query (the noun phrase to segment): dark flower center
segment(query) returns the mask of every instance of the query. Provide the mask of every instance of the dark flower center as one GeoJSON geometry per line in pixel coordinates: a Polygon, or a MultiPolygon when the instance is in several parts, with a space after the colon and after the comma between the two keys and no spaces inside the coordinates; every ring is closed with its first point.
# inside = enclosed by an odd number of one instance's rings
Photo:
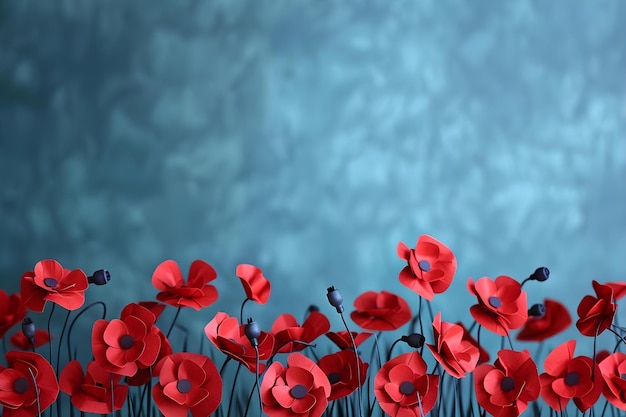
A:
{"type": "Polygon", "coordinates": [[[119,338],[119,344],[122,349],[129,349],[133,347],[134,343],[134,338],[130,335],[124,335],[119,338]]]}
{"type": "Polygon", "coordinates": [[[579,383],[579,375],[575,372],[569,372],[565,377],[564,379],[566,384],[569,386],[573,386],[579,383]]]}
{"type": "Polygon", "coordinates": [[[307,390],[305,386],[300,384],[298,384],[291,388],[290,393],[293,398],[298,399],[304,398],[307,394],[307,390]]]}
{"type": "Polygon", "coordinates": [[[19,394],[21,394],[27,391],[29,387],[29,383],[27,379],[25,378],[18,378],[14,383],[13,387],[15,392],[19,394]]]}
{"type": "Polygon", "coordinates": [[[400,384],[400,385],[399,389],[402,394],[406,395],[410,395],[414,393],[415,391],[415,387],[413,383],[409,381],[405,381],[400,384]]]}
{"type": "Polygon", "coordinates": [[[502,304],[501,300],[496,296],[491,296],[488,300],[489,304],[494,308],[500,308],[502,304]]]}
{"type": "Polygon", "coordinates": [[[426,260],[422,260],[418,262],[418,265],[421,271],[426,272],[428,272],[429,271],[431,267],[430,263],[426,260]]]}
{"type": "Polygon", "coordinates": [[[509,376],[507,376],[502,379],[500,384],[502,391],[507,392],[512,391],[515,387],[515,383],[513,378],[509,376]]]}
{"type": "Polygon", "coordinates": [[[48,277],[43,280],[44,285],[45,285],[50,288],[54,288],[58,285],[58,281],[54,278],[52,278],[48,277]]]}
{"type": "Polygon", "coordinates": [[[192,386],[190,381],[186,379],[182,379],[177,382],[177,388],[179,392],[184,394],[189,392],[191,390],[192,386]]]}
{"type": "Polygon", "coordinates": [[[339,373],[335,372],[329,374],[328,377],[330,383],[333,384],[334,384],[340,381],[340,377],[339,373]]]}

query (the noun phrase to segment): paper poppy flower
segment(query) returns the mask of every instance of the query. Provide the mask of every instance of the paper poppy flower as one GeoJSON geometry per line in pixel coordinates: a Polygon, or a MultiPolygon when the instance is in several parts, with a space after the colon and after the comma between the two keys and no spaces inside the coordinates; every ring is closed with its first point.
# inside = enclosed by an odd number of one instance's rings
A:
{"type": "Polygon", "coordinates": [[[620,352],[616,352],[605,357],[598,365],[605,383],[603,389],[603,393],[605,397],[612,405],[621,410],[626,411],[626,353],[620,352]]]}
{"type": "Polygon", "coordinates": [[[525,323],[528,318],[527,303],[527,297],[526,292],[522,291],[520,283],[508,276],[498,276],[494,281],[487,277],[483,277],[475,282],[469,277],[467,287],[470,293],[476,296],[478,303],[470,308],[470,312],[472,316],[480,325],[497,334],[502,335],[508,335],[509,331],[520,327],[525,323]]]}
{"type": "Polygon", "coordinates": [[[330,382],[320,367],[307,357],[295,351],[288,356],[286,368],[279,362],[272,363],[268,368],[263,378],[260,389],[263,410],[269,417],[287,417],[291,416],[320,417],[324,412],[328,404],[328,398],[331,392],[330,382]]]}
{"type": "Polygon", "coordinates": [[[217,290],[214,286],[207,283],[215,279],[217,274],[213,267],[207,263],[201,260],[197,260],[193,261],[190,267],[188,277],[188,282],[185,284],[182,273],[177,263],[172,260],[167,260],[158,265],[152,276],[152,284],[156,289],[160,291],[157,295],[157,299],[162,302],[177,307],[190,307],[196,310],[199,310],[212,304],[218,299],[218,294],[217,290]]]}
{"type": "Polygon", "coordinates": [[[78,409],[84,412],[103,414],[110,413],[115,410],[120,410],[124,405],[128,392],[128,386],[120,383],[121,376],[113,374],[104,370],[94,361],[87,364],[86,374],[84,374],[81,365],[79,361],[73,360],[68,363],[63,370],[59,378],[59,386],[61,391],[71,396],[71,402],[78,409]],[[113,408],[111,402],[114,401],[113,408]]]}
{"type": "Polygon", "coordinates": [[[611,326],[617,307],[613,299],[614,295],[612,286],[601,284],[593,279],[592,284],[597,296],[586,295],[581,301],[578,306],[577,311],[579,317],[576,326],[581,334],[592,337],[598,335],[611,326]]]}
{"type": "Polygon", "coordinates": [[[483,346],[479,345],[478,341],[471,335],[469,331],[462,322],[459,321],[454,324],[460,325],[463,330],[463,340],[468,342],[475,346],[479,351],[479,355],[478,364],[482,363],[489,362],[490,358],[489,354],[483,346]]]}
{"type": "Polygon", "coordinates": [[[20,294],[16,293],[12,294],[9,296],[6,291],[0,289],[0,340],[6,334],[8,330],[16,324],[21,322],[21,320],[25,317],[27,312],[21,300],[20,294]]]}
{"type": "MultiPolygon", "coordinates": [[[[32,350],[33,346],[30,341],[21,330],[11,336],[9,340],[10,344],[19,349],[24,350],[32,350]]],[[[36,348],[47,344],[50,342],[51,338],[47,331],[40,329],[36,329],[34,337],[34,348],[36,348]]]]}
{"type": "Polygon", "coordinates": [[[253,265],[247,264],[239,264],[236,269],[236,275],[240,280],[248,299],[256,302],[260,304],[265,304],[269,300],[271,289],[270,281],[265,278],[261,269],[253,265]]]}
{"type": "Polygon", "coordinates": [[[501,417],[513,417],[518,416],[526,410],[528,403],[536,400],[539,396],[541,389],[537,367],[528,351],[518,351],[502,349],[498,353],[498,359],[492,364],[481,364],[474,370],[474,384],[477,401],[491,415],[501,417]]]}
{"type": "MultiPolygon", "coordinates": [[[[228,356],[238,361],[248,368],[251,372],[255,373],[256,369],[256,353],[245,333],[245,324],[240,325],[237,319],[219,311],[210,322],[205,326],[204,331],[207,337],[217,348],[228,356]]],[[[262,331],[258,339],[259,360],[262,361],[269,359],[273,353],[275,344],[275,340],[273,335],[262,331]]],[[[266,364],[259,362],[259,374],[265,370],[266,364]]]]}
{"type": "Polygon", "coordinates": [[[222,398],[222,380],[216,367],[211,359],[201,354],[185,352],[180,352],[169,355],[160,360],[155,367],[155,375],[159,377],[159,382],[153,386],[152,393],[155,403],[163,415],[167,417],[187,417],[189,411],[193,417],[203,417],[211,415],[218,407],[222,398]]]}
{"type": "Polygon", "coordinates": [[[30,417],[38,415],[38,407],[43,413],[58,397],[59,388],[55,373],[49,362],[42,356],[33,352],[9,351],[5,356],[8,365],[6,368],[0,365],[0,405],[4,407],[2,417],[30,417]]]}
{"type": "MultiPolygon", "coordinates": [[[[337,332],[327,332],[326,336],[341,349],[354,349],[351,342],[350,334],[346,331],[341,331],[337,332]]],[[[357,348],[366,340],[372,335],[372,333],[366,332],[361,332],[361,333],[352,331],[351,334],[357,348]]]]}
{"type": "Polygon", "coordinates": [[[597,364],[591,358],[584,356],[573,357],[576,344],[576,340],[570,340],[553,349],[544,361],[544,373],[540,375],[541,385],[541,396],[550,407],[557,411],[564,411],[572,398],[579,411],[584,412],[595,404],[601,394],[604,382],[597,364]]]}
{"type": "Polygon", "coordinates": [[[375,397],[383,411],[392,417],[420,417],[429,413],[436,404],[439,385],[439,375],[426,374],[427,366],[418,351],[401,354],[385,363],[376,374],[374,382],[375,397]]]}
{"type": "Polygon", "coordinates": [[[312,311],[308,316],[301,327],[297,322],[294,316],[290,314],[281,314],[274,322],[271,329],[275,339],[275,351],[281,353],[300,351],[308,346],[295,341],[310,343],[327,332],[330,328],[330,324],[325,315],[316,311],[312,311]]]}
{"type": "Polygon", "coordinates": [[[155,319],[158,320],[161,314],[162,314],[166,307],[166,305],[155,301],[141,301],[137,303],[137,304],[147,309],[152,313],[155,315],[155,319]]]}
{"type": "Polygon", "coordinates": [[[464,377],[467,372],[472,372],[476,366],[480,356],[479,349],[469,341],[463,340],[463,328],[458,325],[441,321],[441,313],[439,312],[435,317],[433,323],[433,331],[435,344],[427,344],[428,348],[436,359],[448,373],[458,379],[464,377]]]}
{"type": "Polygon", "coordinates": [[[34,271],[25,272],[22,276],[21,281],[21,293],[22,301],[25,307],[33,311],[42,312],[47,301],[52,302],[68,310],[75,310],[81,307],[84,303],[85,299],[84,292],[89,286],[86,274],[80,269],[71,270],[63,268],[61,264],[54,260],[42,260],[35,265],[34,271]]]}
{"type": "Polygon", "coordinates": [[[407,302],[401,297],[395,294],[383,290],[379,293],[372,291],[368,291],[360,295],[355,299],[354,304],[356,310],[351,313],[350,317],[357,325],[364,329],[377,331],[397,329],[408,322],[412,316],[411,310],[407,302]]]}
{"type": "MultiPolygon", "coordinates": [[[[143,367],[138,368],[137,372],[133,376],[125,378],[127,382],[129,386],[141,386],[147,384],[150,380],[153,374],[153,366],[143,367]]],[[[159,352],[155,361],[155,365],[163,358],[173,353],[172,347],[168,339],[163,332],[159,329],[157,333],[161,341],[160,348],[159,352]]]]}
{"type": "Polygon", "coordinates": [[[122,311],[119,319],[107,320],[97,320],[94,324],[92,330],[92,350],[94,358],[100,367],[112,373],[130,377],[136,374],[138,369],[148,367],[154,364],[161,348],[161,340],[158,327],[154,325],[155,317],[149,310],[134,303],[130,303],[122,311]]]}
{"type": "Polygon", "coordinates": [[[524,341],[535,341],[540,342],[565,330],[571,325],[572,321],[571,317],[566,307],[561,303],[555,300],[545,299],[543,304],[545,308],[544,314],[539,317],[535,317],[529,316],[526,322],[516,337],[517,340],[524,341]]]}
{"type": "Polygon", "coordinates": [[[343,350],[329,354],[319,359],[318,364],[327,377],[331,385],[331,392],[328,399],[330,401],[345,397],[355,391],[358,387],[363,385],[367,376],[368,364],[363,362],[358,354],[355,358],[355,352],[350,350],[343,350]],[[357,360],[359,365],[359,369],[357,373],[357,360]],[[360,373],[360,381],[357,379],[360,373]]]}
{"type": "Polygon", "coordinates": [[[626,282],[622,281],[618,282],[608,282],[604,284],[610,286],[613,290],[613,296],[614,300],[618,300],[622,298],[626,295],[626,282]]]}
{"type": "Polygon", "coordinates": [[[426,299],[432,301],[435,293],[442,293],[448,289],[454,277],[457,267],[457,262],[455,256],[449,248],[439,241],[428,235],[421,235],[418,239],[415,249],[411,249],[402,242],[397,245],[397,255],[407,262],[407,266],[403,268],[399,275],[400,282],[407,287],[426,299]]]}

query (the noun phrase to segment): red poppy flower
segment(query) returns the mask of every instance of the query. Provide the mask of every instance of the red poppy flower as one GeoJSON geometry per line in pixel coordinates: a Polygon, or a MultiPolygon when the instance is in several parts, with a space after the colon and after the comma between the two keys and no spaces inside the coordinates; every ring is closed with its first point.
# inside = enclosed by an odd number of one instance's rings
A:
{"type": "MultiPolygon", "coordinates": [[[[352,342],[350,336],[347,331],[341,331],[337,332],[327,332],[326,336],[341,349],[353,349],[352,342]]],[[[365,331],[360,333],[352,331],[351,334],[357,348],[366,340],[373,334],[365,331]]]]}
{"type": "Polygon", "coordinates": [[[328,403],[328,397],[331,392],[331,385],[323,371],[311,360],[298,352],[288,355],[286,368],[279,362],[272,363],[268,368],[263,378],[260,389],[264,412],[271,417],[287,417],[291,416],[320,417],[324,412],[328,403]]]}
{"type": "Polygon", "coordinates": [[[392,417],[420,417],[430,413],[437,400],[439,381],[439,375],[426,374],[427,366],[419,352],[415,351],[397,356],[383,365],[375,376],[374,385],[375,396],[382,410],[392,417]]]}
{"type": "Polygon", "coordinates": [[[342,350],[337,352],[329,354],[319,359],[318,364],[327,377],[331,385],[331,392],[328,400],[330,401],[345,397],[355,391],[358,386],[362,386],[365,381],[368,368],[368,364],[363,362],[359,356],[355,356],[354,351],[346,350],[342,350]],[[359,372],[357,372],[356,366],[357,360],[359,365],[359,372]],[[360,374],[360,382],[358,381],[357,374],[360,374]]]}
{"type": "Polygon", "coordinates": [[[469,277],[467,287],[470,293],[477,297],[478,303],[470,308],[470,312],[472,316],[478,323],[494,333],[501,335],[507,335],[510,330],[521,327],[526,321],[528,317],[526,292],[522,291],[520,283],[508,276],[498,276],[494,281],[485,276],[475,282],[469,277]]]}
{"type": "Polygon", "coordinates": [[[330,323],[324,314],[313,310],[308,316],[302,326],[299,326],[294,316],[290,314],[282,314],[275,320],[272,326],[272,332],[275,338],[275,349],[280,353],[300,351],[307,347],[305,344],[294,342],[295,341],[301,341],[306,343],[310,343],[328,331],[330,327],[330,323]]]}
{"type": "MultiPolygon", "coordinates": [[[[212,320],[205,326],[204,331],[209,340],[221,351],[230,357],[238,361],[248,368],[251,372],[256,373],[256,353],[245,333],[245,324],[240,325],[237,319],[219,311],[212,320]]],[[[260,336],[257,338],[258,342],[259,360],[261,361],[269,359],[273,353],[275,342],[274,335],[262,331],[260,336]]],[[[266,366],[264,363],[259,363],[259,373],[263,372],[266,366]]]]}
{"type": "Polygon", "coordinates": [[[626,282],[622,281],[619,282],[608,282],[604,285],[606,285],[610,286],[613,290],[613,297],[616,301],[620,299],[626,295],[626,282]]]}
{"type": "Polygon", "coordinates": [[[517,334],[516,339],[522,341],[542,341],[559,333],[567,329],[573,321],[566,307],[561,303],[555,300],[545,299],[543,304],[545,308],[544,314],[540,317],[533,317],[529,316],[521,331],[517,334]]]}
{"type": "Polygon", "coordinates": [[[462,322],[459,321],[454,323],[462,327],[463,331],[463,340],[468,342],[475,346],[479,351],[479,356],[478,363],[484,363],[490,361],[490,356],[488,352],[480,345],[479,345],[477,340],[471,335],[469,331],[462,322]]]}
{"type": "Polygon", "coordinates": [[[46,409],[56,400],[59,390],[58,383],[53,369],[43,356],[33,352],[11,351],[6,353],[7,369],[0,365],[0,405],[4,407],[2,415],[6,417],[32,417],[38,415],[38,406],[42,412],[46,409]]]}
{"type": "Polygon", "coordinates": [[[128,392],[128,386],[120,383],[121,376],[113,374],[104,370],[93,361],[88,364],[86,373],[84,375],[80,362],[75,359],[67,364],[61,373],[59,380],[59,386],[61,391],[71,396],[71,402],[75,407],[84,412],[103,414],[111,413],[114,410],[120,410],[124,405],[128,392]],[[111,401],[114,400],[114,406],[112,411],[111,401]]]}
{"type": "Polygon", "coordinates": [[[491,415],[501,417],[513,417],[518,416],[525,411],[529,402],[534,401],[538,398],[541,390],[537,368],[528,351],[519,352],[503,349],[498,352],[498,358],[493,364],[481,364],[474,370],[474,384],[477,401],[491,415]]]}
{"type": "Polygon", "coordinates": [[[35,265],[34,271],[25,272],[21,279],[21,291],[22,301],[26,308],[41,313],[44,309],[46,301],[52,302],[68,310],[75,310],[81,307],[85,302],[84,292],[89,286],[86,274],[80,269],[71,270],[63,268],[61,264],[54,260],[42,260],[35,265]]]}
{"type": "Polygon", "coordinates": [[[579,317],[576,326],[582,335],[595,337],[611,326],[617,307],[613,300],[613,288],[608,285],[604,285],[594,280],[593,279],[592,284],[597,296],[586,295],[581,301],[578,306],[577,311],[579,317]]]}
{"type": "MultiPolygon", "coordinates": [[[[153,369],[152,369],[155,365],[147,367],[140,367],[134,375],[126,378],[126,382],[127,382],[129,386],[141,386],[147,384],[150,380],[153,375],[153,369]]],[[[159,337],[161,342],[161,346],[158,354],[156,359],[154,363],[158,363],[161,359],[173,353],[173,350],[170,343],[168,339],[163,332],[159,329],[157,333],[159,337]]],[[[163,303],[159,305],[164,306],[163,303]]]]}
{"type": "Polygon", "coordinates": [[[187,284],[185,284],[181,271],[177,263],[172,260],[166,260],[156,267],[152,277],[152,284],[156,289],[160,291],[157,295],[157,300],[176,307],[190,307],[196,310],[209,306],[217,300],[218,296],[217,290],[214,286],[207,283],[215,279],[217,274],[213,267],[207,263],[201,260],[196,260],[192,262],[189,271],[187,284]]]}
{"type": "Polygon", "coordinates": [[[153,386],[152,394],[156,404],[163,415],[169,417],[187,417],[189,410],[193,417],[203,417],[208,416],[216,410],[222,400],[222,380],[216,367],[209,357],[195,353],[182,352],[169,355],[159,361],[155,368],[155,373],[159,378],[159,382],[153,386]]]}
{"type": "Polygon", "coordinates": [[[121,313],[120,318],[109,321],[105,320],[98,320],[94,323],[92,331],[92,349],[95,361],[105,370],[115,374],[130,376],[135,375],[138,369],[148,367],[154,364],[161,349],[161,340],[158,327],[154,325],[155,317],[151,312],[137,304],[132,303],[126,306],[121,313]]]}
{"type": "Polygon", "coordinates": [[[162,314],[166,307],[166,305],[158,302],[152,301],[141,301],[137,303],[137,304],[147,309],[155,315],[155,319],[158,320],[161,314],[162,314]]]}
{"type": "Polygon", "coordinates": [[[6,334],[8,330],[16,324],[21,322],[21,321],[26,315],[26,309],[22,303],[20,294],[16,293],[9,295],[5,291],[0,289],[0,340],[6,334]]]}
{"type": "Polygon", "coordinates": [[[544,368],[546,372],[540,375],[541,385],[541,396],[550,407],[557,411],[563,411],[567,406],[572,398],[579,411],[584,412],[595,404],[603,389],[604,382],[601,376],[599,367],[591,358],[584,356],[573,357],[576,344],[576,340],[571,340],[562,344],[550,352],[544,362],[544,368]]]}
{"type": "Polygon", "coordinates": [[[612,405],[621,410],[626,411],[626,353],[620,352],[616,352],[604,358],[598,365],[605,383],[604,386],[603,393],[605,397],[612,405]]]}
{"type": "Polygon", "coordinates": [[[351,313],[350,317],[356,324],[365,329],[378,331],[385,330],[395,330],[405,324],[411,319],[412,315],[409,305],[403,298],[395,294],[383,290],[379,293],[372,291],[368,291],[360,295],[355,299],[354,304],[356,310],[351,313]]]}
{"type": "Polygon", "coordinates": [[[427,346],[435,358],[443,367],[448,373],[458,379],[464,377],[466,373],[474,370],[480,355],[478,348],[468,341],[463,340],[463,328],[458,325],[441,321],[441,313],[439,312],[435,317],[433,323],[433,331],[435,344],[427,344],[427,346]]]}
{"type": "MultiPolygon", "coordinates": [[[[30,341],[24,334],[21,330],[10,337],[9,342],[15,347],[22,350],[32,350],[33,348],[30,341]]],[[[51,338],[47,331],[40,329],[36,329],[34,337],[34,348],[36,348],[45,345],[50,342],[51,338]]]]}
{"type": "Polygon", "coordinates": [[[270,281],[265,278],[261,269],[253,265],[247,264],[239,264],[236,269],[236,274],[239,278],[242,284],[247,297],[247,299],[254,301],[260,304],[266,304],[270,296],[271,288],[270,281]]]}

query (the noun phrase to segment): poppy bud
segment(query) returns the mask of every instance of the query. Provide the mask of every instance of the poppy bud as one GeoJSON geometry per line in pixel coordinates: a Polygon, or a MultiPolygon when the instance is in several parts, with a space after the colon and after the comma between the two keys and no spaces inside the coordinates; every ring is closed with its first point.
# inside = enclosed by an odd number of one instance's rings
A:
{"type": "Polygon", "coordinates": [[[540,267],[535,270],[533,274],[530,275],[528,279],[542,282],[547,280],[549,278],[550,272],[548,268],[546,267],[540,267]]]}
{"type": "Polygon", "coordinates": [[[257,322],[251,317],[247,319],[247,323],[244,330],[246,336],[249,340],[252,346],[258,346],[258,342],[257,338],[261,335],[261,331],[259,326],[257,322]]]}
{"type": "Polygon", "coordinates": [[[103,269],[95,271],[92,276],[88,277],[88,282],[97,285],[105,285],[109,280],[110,282],[110,274],[108,270],[103,269]]]}
{"type": "Polygon", "coordinates": [[[27,339],[32,340],[36,334],[36,330],[35,325],[32,320],[28,317],[27,317],[23,319],[22,324],[22,332],[27,339]]]}
{"type": "Polygon", "coordinates": [[[546,310],[544,305],[540,303],[536,304],[534,304],[528,311],[528,315],[534,317],[542,317],[545,313],[546,310]]]}
{"type": "Polygon", "coordinates": [[[332,306],[336,308],[337,312],[341,314],[344,310],[343,305],[343,298],[340,291],[333,286],[332,286],[328,288],[327,289],[327,297],[329,302],[332,306]]]}
{"type": "Polygon", "coordinates": [[[407,336],[406,335],[401,337],[401,340],[406,343],[411,347],[416,349],[420,348],[424,345],[425,341],[425,337],[422,335],[418,333],[413,333],[407,336]]]}

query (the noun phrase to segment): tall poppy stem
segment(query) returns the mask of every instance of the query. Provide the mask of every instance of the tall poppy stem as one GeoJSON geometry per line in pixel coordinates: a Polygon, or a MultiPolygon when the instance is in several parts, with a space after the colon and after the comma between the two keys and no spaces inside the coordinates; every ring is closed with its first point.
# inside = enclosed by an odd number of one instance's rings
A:
{"type": "MultiPolygon", "coordinates": [[[[52,302],[52,305],[47,324],[47,331],[50,336],[51,336],[51,322],[53,314],[54,313],[56,304],[52,302]]],[[[49,346],[49,360],[52,361],[52,343],[50,343],[49,346]]]]}
{"type": "Polygon", "coordinates": [[[240,308],[240,313],[239,322],[242,323],[243,323],[243,312],[245,304],[249,301],[249,298],[246,298],[242,303],[241,307],[240,308]]]}
{"type": "Polygon", "coordinates": [[[36,382],[36,379],[32,370],[30,366],[29,365],[28,369],[32,380],[36,395],[37,409],[38,413],[38,417],[41,417],[41,411],[40,396],[39,389],[36,382]]]}
{"type": "Polygon", "coordinates": [[[179,315],[182,308],[183,307],[179,305],[177,308],[177,310],[170,326],[166,335],[166,338],[170,338],[169,337],[175,325],[177,319],[179,315]]]}

